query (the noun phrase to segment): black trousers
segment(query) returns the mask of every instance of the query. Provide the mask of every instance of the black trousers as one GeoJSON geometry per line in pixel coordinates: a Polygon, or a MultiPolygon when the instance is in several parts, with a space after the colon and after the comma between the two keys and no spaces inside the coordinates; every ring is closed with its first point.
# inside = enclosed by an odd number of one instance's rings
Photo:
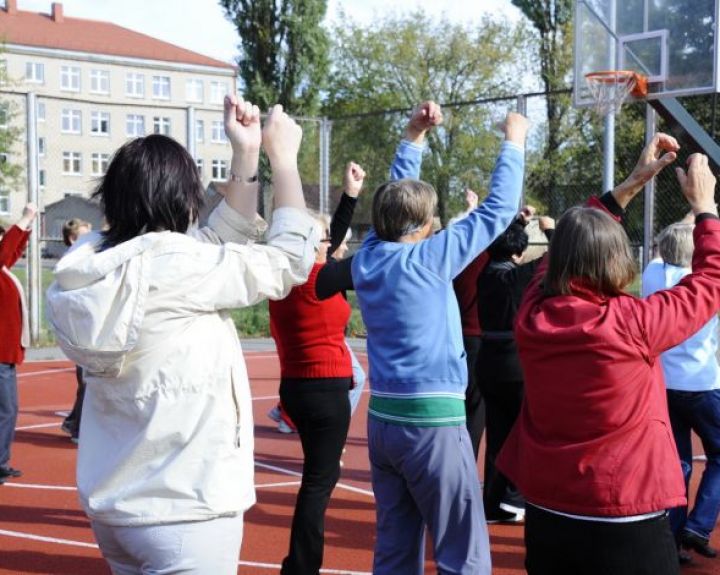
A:
{"type": "Polygon", "coordinates": [[[528,575],[679,575],[679,568],[676,544],[666,515],[642,521],[626,523],[605,523],[573,519],[548,512],[528,504],[526,510],[525,531],[526,557],[525,564],[528,575]]]}
{"type": "Polygon", "coordinates": [[[486,514],[491,516],[498,513],[500,503],[504,502],[516,505],[523,505],[524,501],[514,486],[495,466],[496,459],[520,413],[523,395],[523,381],[500,381],[488,375],[482,382],[482,391],[485,403],[486,423],[486,447],[484,467],[483,501],[486,514]]]}
{"type": "Polygon", "coordinates": [[[71,411],[65,419],[64,422],[70,426],[73,438],[78,438],[79,432],[85,389],[85,382],[84,382],[82,369],[80,366],[76,366],[76,372],[77,388],[75,401],[71,411]]]}
{"type": "Polygon", "coordinates": [[[319,379],[289,379],[283,378],[280,387],[280,396],[283,407],[297,427],[304,454],[302,481],[296,502],[291,531],[288,556],[283,560],[281,575],[317,575],[322,564],[324,541],[324,518],[331,494],[340,476],[340,460],[347,436],[350,420],[350,406],[348,394],[353,378],[319,379]]]}
{"type": "Polygon", "coordinates": [[[466,424],[470,437],[471,441],[476,461],[479,453],[479,447],[485,427],[485,408],[478,378],[477,367],[477,360],[481,347],[482,341],[479,336],[463,336],[463,341],[466,354],[466,358],[468,371],[468,383],[465,395],[466,424]]]}

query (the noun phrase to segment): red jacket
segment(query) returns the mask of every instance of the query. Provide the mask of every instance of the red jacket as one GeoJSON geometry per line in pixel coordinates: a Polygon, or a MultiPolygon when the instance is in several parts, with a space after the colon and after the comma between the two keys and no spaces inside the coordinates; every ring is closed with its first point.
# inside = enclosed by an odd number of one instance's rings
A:
{"type": "Polygon", "coordinates": [[[455,294],[458,302],[462,325],[462,330],[463,336],[470,337],[480,337],[482,332],[479,320],[477,290],[478,278],[485,267],[489,259],[487,252],[483,252],[468,265],[453,281],[455,294]]]}
{"type": "Polygon", "coordinates": [[[23,230],[17,226],[12,226],[5,234],[0,242],[0,363],[19,364],[24,361],[24,350],[21,344],[22,326],[22,313],[21,296],[14,282],[9,276],[9,270],[21,256],[27,244],[30,232],[23,230]]]}
{"type": "Polygon", "coordinates": [[[345,343],[345,330],[351,314],[350,306],[340,293],[321,301],[316,296],[315,286],[317,275],[323,264],[315,264],[310,272],[308,280],[305,284],[294,287],[286,298],[282,300],[269,302],[271,333],[276,343],[281,366],[281,376],[291,378],[340,378],[352,376],[352,367],[350,355],[345,343]]]}
{"type": "Polygon", "coordinates": [[[625,294],[607,299],[579,289],[573,296],[544,297],[540,285],[547,267],[544,261],[527,291],[516,320],[515,333],[525,378],[525,398],[520,415],[497,460],[497,465],[517,486],[529,502],[555,510],[590,516],[630,516],[676,507],[686,503],[683,477],[668,417],[665,388],[659,355],[699,330],[720,307],[720,220],[708,218],[695,226],[693,272],[674,288],[656,293],[644,300],[625,294]]]}

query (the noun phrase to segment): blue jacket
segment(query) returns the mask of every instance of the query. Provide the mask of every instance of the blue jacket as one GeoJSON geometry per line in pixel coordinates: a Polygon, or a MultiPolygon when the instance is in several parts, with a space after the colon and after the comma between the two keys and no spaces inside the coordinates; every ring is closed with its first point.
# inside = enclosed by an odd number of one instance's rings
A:
{"type": "MultiPolygon", "coordinates": [[[[353,281],[368,335],[371,390],[370,416],[406,425],[454,425],[464,422],[464,397],[467,380],[467,371],[462,339],[460,318],[452,280],[509,226],[517,212],[523,183],[524,153],[516,144],[504,142],[490,182],[490,193],[484,202],[464,219],[427,239],[414,244],[382,241],[371,230],[353,259],[352,270],[353,281]]],[[[392,179],[418,178],[423,148],[405,141],[399,145],[391,171],[392,179]]]]}

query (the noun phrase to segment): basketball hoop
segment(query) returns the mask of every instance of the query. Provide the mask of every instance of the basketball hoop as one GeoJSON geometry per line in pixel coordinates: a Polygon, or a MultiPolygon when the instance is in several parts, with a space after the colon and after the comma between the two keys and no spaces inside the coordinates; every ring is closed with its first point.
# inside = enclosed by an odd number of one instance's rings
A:
{"type": "Polygon", "coordinates": [[[590,73],[585,76],[590,92],[595,102],[595,107],[598,114],[604,116],[610,113],[618,113],[627,99],[631,95],[637,98],[644,98],[647,94],[647,78],[633,71],[621,70],[603,71],[590,73]]]}

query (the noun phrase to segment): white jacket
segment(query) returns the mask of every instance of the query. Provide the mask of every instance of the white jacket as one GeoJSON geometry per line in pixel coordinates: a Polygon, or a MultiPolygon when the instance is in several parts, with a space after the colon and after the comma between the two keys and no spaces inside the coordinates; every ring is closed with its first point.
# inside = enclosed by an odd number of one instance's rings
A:
{"type": "Polygon", "coordinates": [[[211,216],[209,227],[189,235],[167,232],[145,234],[101,252],[94,251],[101,235],[88,233],[55,267],[55,281],[47,291],[48,317],[65,354],[85,370],[86,390],[83,408],[77,468],[78,492],[83,506],[90,519],[111,525],[130,526],[206,519],[243,512],[255,502],[254,482],[252,405],[246,368],[236,331],[228,310],[286,296],[292,286],[304,282],[313,264],[318,235],[313,219],[300,210],[285,207],[275,211],[265,246],[252,244],[259,222],[249,222],[222,202],[211,216]]]}

